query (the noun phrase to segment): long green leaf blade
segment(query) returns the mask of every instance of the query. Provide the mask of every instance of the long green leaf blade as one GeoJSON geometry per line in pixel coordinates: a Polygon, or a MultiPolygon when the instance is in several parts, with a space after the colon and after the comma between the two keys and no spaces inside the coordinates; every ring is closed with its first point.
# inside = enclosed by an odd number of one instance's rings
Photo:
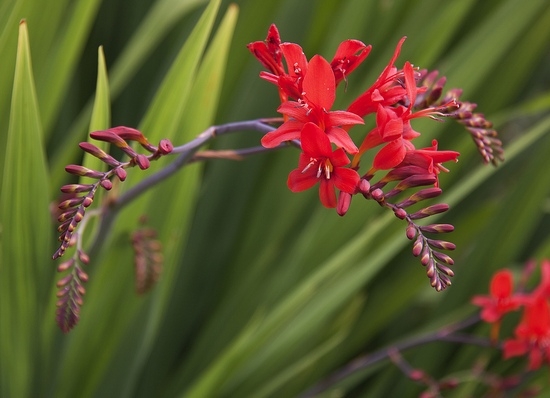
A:
{"type": "Polygon", "coordinates": [[[48,254],[50,250],[51,224],[49,216],[48,177],[40,117],[34,83],[26,21],[20,23],[17,58],[12,95],[12,102],[0,199],[0,387],[3,396],[23,397],[32,396],[33,388],[40,387],[29,382],[34,379],[40,384],[38,372],[44,359],[35,357],[41,350],[37,336],[49,285],[52,266],[48,254]]]}

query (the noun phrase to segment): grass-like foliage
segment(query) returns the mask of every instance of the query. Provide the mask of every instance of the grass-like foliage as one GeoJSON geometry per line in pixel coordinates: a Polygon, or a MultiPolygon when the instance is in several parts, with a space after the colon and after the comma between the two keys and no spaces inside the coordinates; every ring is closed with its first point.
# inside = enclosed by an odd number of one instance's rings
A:
{"type": "Polygon", "coordinates": [[[0,291],[0,397],[164,397],[495,396],[536,394],[549,387],[550,281],[548,216],[550,132],[549,58],[550,8],[545,0],[480,2],[329,0],[320,3],[252,0],[55,1],[19,0],[0,4],[0,291]]]}

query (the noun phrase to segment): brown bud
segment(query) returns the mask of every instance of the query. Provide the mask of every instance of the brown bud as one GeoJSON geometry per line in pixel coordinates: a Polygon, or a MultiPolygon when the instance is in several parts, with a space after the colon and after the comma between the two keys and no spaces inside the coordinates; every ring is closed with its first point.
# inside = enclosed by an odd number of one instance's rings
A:
{"type": "Polygon", "coordinates": [[[56,286],[59,288],[61,288],[67,285],[72,279],[72,274],[68,274],[57,282],[56,286]]]}
{"type": "Polygon", "coordinates": [[[414,213],[409,215],[410,219],[415,220],[421,219],[429,216],[445,212],[449,209],[449,205],[447,204],[442,203],[440,204],[436,204],[422,209],[414,213]]]}
{"type": "Polygon", "coordinates": [[[90,169],[80,165],[69,165],[65,167],[66,171],[71,174],[80,176],[84,176],[97,179],[104,177],[104,173],[93,170],[90,169]]]}
{"type": "Polygon", "coordinates": [[[96,140],[101,141],[108,142],[120,148],[125,148],[129,147],[128,143],[122,138],[117,134],[116,134],[110,129],[108,130],[104,130],[92,132],[90,133],[90,137],[96,140]]]}
{"type": "Polygon", "coordinates": [[[414,243],[413,247],[412,252],[415,257],[417,257],[421,254],[424,247],[424,242],[422,236],[418,236],[414,243]]]}
{"type": "Polygon", "coordinates": [[[67,270],[73,266],[74,264],[74,259],[70,259],[66,261],[65,261],[58,265],[57,270],[59,272],[63,272],[67,270]]]}
{"type": "Polygon", "coordinates": [[[444,263],[449,265],[453,265],[454,264],[454,260],[448,255],[447,254],[436,251],[432,251],[432,255],[440,261],[444,263]]]}
{"type": "Polygon", "coordinates": [[[80,148],[111,166],[114,167],[118,166],[121,163],[98,147],[90,143],[86,142],[79,143],[80,148]]]}
{"type": "Polygon", "coordinates": [[[456,249],[456,245],[454,243],[446,241],[440,240],[431,239],[427,239],[428,244],[432,247],[433,247],[444,250],[454,250],[456,249]]]}
{"type": "Polygon", "coordinates": [[[430,224],[432,225],[422,226],[419,227],[422,232],[429,233],[446,233],[451,232],[454,230],[454,226],[450,224],[430,224]]]}
{"type": "Polygon", "coordinates": [[[62,202],[58,205],[58,208],[62,210],[68,209],[73,207],[78,206],[84,201],[84,197],[76,197],[74,198],[68,199],[62,202]]]}
{"type": "Polygon", "coordinates": [[[96,185],[92,184],[69,184],[61,187],[60,190],[64,193],[78,193],[87,192],[91,191],[94,187],[96,185]]]}

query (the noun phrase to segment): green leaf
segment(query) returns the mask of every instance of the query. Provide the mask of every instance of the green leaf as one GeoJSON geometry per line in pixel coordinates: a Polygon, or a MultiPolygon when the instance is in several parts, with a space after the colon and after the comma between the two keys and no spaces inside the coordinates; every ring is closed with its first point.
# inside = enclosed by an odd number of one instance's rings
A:
{"type": "Polygon", "coordinates": [[[35,357],[41,351],[37,334],[41,329],[40,324],[50,285],[53,266],[50,259],[51,223],[49,214],[48,181],[48,171],[45,157],[42,130],[34,83],[26,21],[22,21],[19,30],[19,38],[15,74],[13,81],[12,99],[0,198],[0,386],[1,396],[26,397],[38,393],[41,381],[39,370],[44,366],[45,357],[35,357]],[[36,383],[28,383],[33,379],[36,383]]]}
{"type": "MultiPolygon", "coordinates": [[[[102,45],[98,49],[98,67],[96,87],[96,92],[89,130],[90,132],[94,131],[107,129],[111,126],[110,117],[110,95],[109,84],[102,45]]],[[[88,153],[85,153],[82,165],[93,170],[105,170],[106,166],[101,160],[88,153]]],[[[88,137],[88,141],[108,153],[109,145],[107,142],[96,141],[88,137]]]]}

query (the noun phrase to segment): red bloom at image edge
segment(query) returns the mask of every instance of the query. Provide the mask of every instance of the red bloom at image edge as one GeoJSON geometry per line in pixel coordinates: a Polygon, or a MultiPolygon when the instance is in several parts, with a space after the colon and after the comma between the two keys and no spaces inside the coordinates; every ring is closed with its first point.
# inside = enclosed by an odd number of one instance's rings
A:
{"type": "Polygon", "coordinates": [[[522,320],[515,330],[516,338],[505,341],[503,346],[505,359],[516,356],[529,355],[529,370],[535,370],[539,368],[544,361],[550,364],[550,307],[546,299],[539,296],[533,302],[526,306],[522,320]]]}
{"type": "Polygon", "coordinates": [[[326,134],[315,123],[306,123],[301,132],[302,153],[300,155],[298,167],[289,174],[287,184],[292,192],[299,192],[310,188],[319,182],[319,196],[322,204],[328,208],[335,208],[337,204],[335,189],[348,193],[353,194],[360,178],[356,171],[346,167],[350,161],[343,149],[339,148],[333,151],[330,141],[326,134]]]}
{"type": "Polygon", "coordinates": [[[513,295],[513,277],[511,271],[507,270],[501,270],[494,275],[490,283],[490,296],[473,296],[472,303],[478,306],[482,307],[481,317],[485,322],[490,323],[498,322],[504,314],[519,308],[522,303],[518,296],[513,295]]]}

